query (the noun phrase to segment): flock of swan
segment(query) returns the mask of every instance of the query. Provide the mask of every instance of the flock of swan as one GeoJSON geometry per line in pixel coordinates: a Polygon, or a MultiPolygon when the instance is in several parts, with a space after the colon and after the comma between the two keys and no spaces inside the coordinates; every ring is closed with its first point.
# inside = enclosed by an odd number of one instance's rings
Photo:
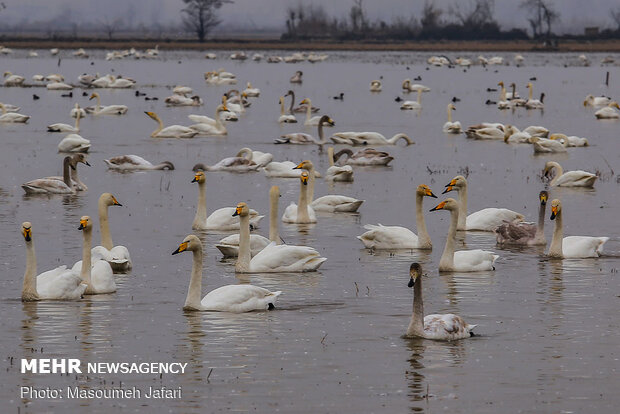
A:
{"type": "MultiPolygon", "coordinates": [[[[326,138],[324,128],[335,128],[337,118],[322,112],[307,96],[299,101],[291,88],[279,97],[279,115],[274,111],[272,124],[296,128],[298,113],[307,132],[292,132],[276,137],[273,142],[279,145],[309,145],[327,148],[328,170],[318,171],[311,160],[275,161],[272,154],[245,148],[213,165],[196,164],[191,182],[197,184],[196,212],[191,227],[198,232],[224,231],[232,233],[215,245],[225,257],[236,257],[234,271],[241,273],[315,272],[327,260],[313,247],[282,243],[278,227],[279,222],[297,224],[318,223],[322,212],[341,214],[356,213],[366,202],[346,195],[330,194],[315,198],[315,181],[320,178],[330,182],[353,182],[357,166],[386,167],[395,157],[373,146],[414,145],[407,133],[398,133],[389,138],[376,131],[353,131],[333,132],[326,138]],[[299,181],[298,199],[285,207],[281,218],[279,211],[280,187],[272,186],[269,192],[269,237],[250,231],[258,228],[264,216],[245,202],[208,212],[207,207],[207,181],[212,171],[247,173],[260,170],[268,177],[290,178],[299,181]],[[345,146],[336,152],[333,145],[345,146]],[[316,137],[309,132],[316,127],[316,137]]],[[[32,222],[24,222],[21,227],[27,258],[22,295],[24,301],[49,300],[80,300],[85,295],[114,293],[117,289],[114,273],[130,271],[133,265],[128,247],[113,244],[110,233],[108,207],[121,205],[111,193],[103,193],[99,199],[98,213],[102,245],[92,247],[93,219],[84,215],[76,225],[83,234],[83,259],[70,268],[64,265],[38,275],[34,244],[35,233],[32,222]]],[[[481,249],[457,250],[457,232],[478,231],[495,233],[498,245],[546,245],[544,227],[549,191],[540,191],[538,223],[525,223],[523,214],[508,208],[489,207],[473,212],[468,211],[468,179],[459,174],[444,185],[442,194],[456,191],[457,197],[444,199],[431,208],[429,212],[449,211],[450,219],[445,246],[437,267],[440,272],[467,272],[494,271],[499,254],[481,249]]],[[[92,116],[123,116],[131,109],[125,105],[102,105],[99,93],[93,91],[88,99],[96,99],[96,106],[82,108],[77,102],[68,116],[75,118],[74,124],[57,123],[46,125],[49,133],[68,133],[57,146],[63,157],[63,176],[51,176],[27,181],[22,186],[26,194],[72,194],[89,190],[78,177],[78,165],[90,166],[86,156],[92,143],[81,136],[80,119],[92,116]]],[[[182,240],[173,254],[192,252],[193,264],[184,310],[239,312],[274,309],[281,292],[247,284],[223,286],[202,297],[203,244],[198,236],[191,234],[182,240]]],[[[510,145],[530,144],[535,153],[567,152],[567,148],[589,146],[588,139],[534,125],[520,130],[515,126],[486,122],[464,128],[452,117],[458,106],[451,102],[447,106],[447,123],[436,127],[447,134],[464,134],[472,140],[501,140],[510,145]]],[[[227,123],[242,117],[261,96],[260,90],[247,81],[245,90],[231,89],[213,103],[213,118],[200,114],[189,115],[192,125],[169,125],[154,111],[144,113],[159,125],[149,136],[155,139],[176,139],[227,135],[227,123]]],[[[372,250],[433,249],[433,244],[425,223],[424,197],[439,198],[428,185],[421,183],[415,189],[415,218],[417,233],[403,225],[363,224],[365,232],[357,237],[364,247],[372,250]]],[[[406,335],[443,340],[468,338],[475,328],[458,315],[424,315],[421,264],[415,263],[410,266],[410,286],[414,291],[413,314],[406,335]]],[[[554,198],[550,203],[554,229],[547,256],[558,259],[600,257],[608,237],[578,236],[563,237],[562,202],[554,198]]],[[[550,179],[549,187],[594,187],[596,174],[579,170],[565,172],[558,162],[547,161],[542,174],[550,179]]],[[[544,96],[534,100],[532,82],[527,83],[528,99],[520,99],[514,82],[510,93],[500,81],[498,109],[544,110],[544,96]]],[[[110,170],[175,170],[171,161],[153,163],[134,153],[105,158],[104,162],[110,170]]],[[[79,76],[80,88],[130,88],[137,84],[135,80],[117,76],[84,75],[79,76]]],[[[595,115],[598,119],[617,119],[620,115],[618,103],[609,97],[588,95],[582,105],[597,108],[595,115]]],[[[168,106],[201,106],[205,103],[187,86],[177,85],[165,101],[168,106]]],[[[406,100],[401,103],[402,110],[421,110],[423,94],[432,92],[430,87],[404,79],[400,92],[417,94],[417,101],[406,100]]],[[[0,102],[2,123],[36,122],[36,117],[19,114],[20,107],[0,102]]],[[[206,72],[203,79],[207,85],[236,85],[237,76],[220,69],[206,72]]],[[[64,76],[57,74],[36,77],[35,82],[49,82],[46,88],[63,90],[64,76]]],[[[19,87],[25,85],[25,77],[6,71],[4,87],[19,87]]],[[[371,80],[369,93],[383,93],[382,80],[371,80]]],[[[297,71],[289,80],[289,84],[297,85],[303,82],[303,72],[297,71]]],[[[106,56],[111,59],[137,55],[135,50],[106,56]]],[[[453,64],[438,58],[428,60],[433,65],[453,64]]],[[[503,64],[494,58],[482,61],[484,65],[503,64]]],[[[157,48],[146,54],[152,57],[159,54],[157,48]]],[[[472,62],[458,61],[459,66],[468,66],[472,62]]],[[[310,60],[310,55],[301,55],[297,58],[310,60]]],[[[230,58],[244,60],[243,54],[230,58]]]]}

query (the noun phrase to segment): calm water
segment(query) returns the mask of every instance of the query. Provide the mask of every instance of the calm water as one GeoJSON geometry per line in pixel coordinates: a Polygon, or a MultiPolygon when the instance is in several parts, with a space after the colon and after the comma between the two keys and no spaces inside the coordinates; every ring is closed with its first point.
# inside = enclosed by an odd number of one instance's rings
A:
{"type": "MultiPolygon", "coordinates": [[[[586,94],[620,96],[618,66],[598,67],[602,55],[591,55],[592,67],[576,67],[576,55],[526,54],[526,65],[463,69],[427,68],[425,54],[369,53],[337,53],[323,63],[277,64],[221,60],[207,61],[199,54],[165,52],[159,61],[105,61],[101,50],[88,59],[25,58],[24,51],[0,59],[0,69],[27,76],[59,72],[73,83],[82,72],[118,73],[137,79],[138,89],[160,99],[152,102],[134,96],[134,90],[99,90],[103,104],[128,104],[128,115],[83,118],[80,135],[91,140],[90,167],[80,166],[80,176],[90,189],[75,196],[25,197],[19,184],[35,178],[60,174],[62,159],[56,148],[63,134],[47,134],[45,126],[54,122],[74,123],[68,114],[74,103],[89,104],[77,88],[72,100],[41,88],[0,88],[0,101],[22,106],[22,113],[33,116],[27,125],[0,125],[3,148],[0,154],[0,253],[3,258],[3,289],[0,299],[1,386],[2,412],[296,412],[300,413],[387,412],[617,412],[620,363],[618,257],[619,213],[620,121],[595,121],[592,110],[581,106],[586,94]],[[190,168],[197,162],[212,164],[246,146],[273,153],[275,161],[311,159],[321,172],[328,167],[326,155],[313,146],[274,146],[271,141],[282,133],[305,131],[303,124],[280,126],[278,97],[292,87],[287,80],[297,69],[304,72],[304,84],[293,87],[299,100],[306,96],[337,122],[333,131],[379,131],[388,137],[404,131],[417,143],[412,146],[383,148],[396,157],[390,168],[355,168],[355,182],[330,185],[319,179],[315,195],[344,194],[366,200],[358,215],[321,214],[315,226],[279,225],[286,243],[311,245],[329,259],[317,273],[235,275],[232,261],[223,261],[214,245],[223,234],[199,234],[206,246],[203,291],[226,284],[249,283],[283,291],[277,311],[242,314],[182,312],[191,266],[191,255],[169,256],[191,229],[197,195],[190,168]],[[494,272],[438,274],[437,267],[450,221],[446,212],[425,213],[434,251],[370,253],[355,239],[367,222],[414,227],[414,190],[418,184],[428,184],[438,196],[453,175],[469,172],[469,211],[492,206],[513,208],[536,220],[542,168],[549,158],[560,162],[565,169],[581,169],[601,173],[594,190],[551,189],[551,198],[562,198],[566,235],[609,235],[605,258],[557,261],[545,259],[542,248],[498,249],[492,233],[462,233],[459,248],[489,248],[501,255],[494,272]],[[20,222],[32,221],[39,271],[81,259],[80,215],[95,215],[98,196],[111,191],[124,206],[109,209],[113,240],[130,248],[134,266],[132,273],[117,276],[118,292],[73,303],[23,303],[19,300],[26,258],[20,222]],[[149,138],[156,125],[142,111],[157,111],[166,124],[189,124],[188,113],[212,114],[224,88],[205,85],[202,73],[224,67],[238,76],[240,90],[247,80],[263,91],[239,122],[228,124],[229,136],[182,140],[149,138]],[[592,146],[553,156],[534,156],[530,146],[468,140],[463,136],[445,136],[441,131],[448,102],[455,96],[461,99],[453,118],[466,125],[483,121],[545,126],[552,131],[587,137],[592,146]],[[458,313],[477,326],[475,338],[450,343],[402,339],[411,314],[412,290],[407,288],[409,263],[420,261],[428,274],[424,282],[427,313],[458,313]],[[19,373],[19,359],[32,357],[79,358],[84,362],[189,362],[185,375],[36,375],[19,373]],[[118,386],[183,388],[182,400],[21,400],[17,387],[118,386]],[[483,103],[498,96],[485,90],[500,81],[517,83],[522,96],[532,76],[535,94],[546,92],[546,111],[500,111],[483,103]],[[104,157],[135,153],[153,162],[172,161],[177,170],[127,174],[106,171],[104,157]],[[400,111],[395,101],[403,79],[419,76],[433,90],[423,96],[421,112],[400,111]],[[190,85],[207,103],[201,108],[166,108],[162,101],[176,84],[190,85]],[[383,75],[383,93],[370,94],[369,81],[383,75]],[[607,70],[612,77],[609,89],[603,84],[607,70]],[[344,91],[343,102],[331,97],[344,91]]],[[[208,211],[245,201],[263,213],[268,213],[268,190],[273,183],[281,187],[280,211],[298,196],[298,180],[270,179],[259,172],[247,174],[207,173],[208,211]]],[[[445,196],[425,202],[426,212],[445,196]]],[[[551,240],[552,222],[546,221],[547,239],[551,240]]],[[[260,231],[267,234],[267,218],[260,231]]]]}

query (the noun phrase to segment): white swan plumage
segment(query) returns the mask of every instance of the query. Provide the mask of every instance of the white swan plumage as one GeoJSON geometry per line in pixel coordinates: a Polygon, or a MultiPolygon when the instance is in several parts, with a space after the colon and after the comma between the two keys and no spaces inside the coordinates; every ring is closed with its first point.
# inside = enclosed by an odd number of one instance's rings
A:
{"type": "MultiPolygon", "coordinates": [[[[311,99],[305,97],[300,103],[300,105],[306,105],[306,117],[303,125],[310,126],[319,126],[323,120],[322,116],[316,116],[312,117],[312,106],[311,99]]],[[[332,121],[328,122],[322,124],[329,126],[333,126],[336,124],[332,121]]]]}
{"type": "Polygon", "coordinates": [[[296,117],[292,114],[287,114],[285,108],[284,102],[284,98],[282,95],[279,99],[280,107],[280,117],[278,118],[278,122],[281,123],[297,123],[297,121],[296,117]]]}
{"type": "Polygon", "coordinates": [[[332,182],[351,182],[354,180],[353,175],[353,168],[349,165],[339,166],[334,164],[334,148],[330,146],[328,149],[328,158],[330,166],[327,170],[325,174],[325,180],[332,182]]]}
{"type": "Polygon", "coordinates": [[[97,246],[92,249],[93,258],[97,260],[103,260],[109,263],[114,272],[126,272],[132,270],[132,262],[130,254],[127,247],[120,245],[115,246],[112,240],[109,227],[108,211],[108,207],[113,206],[122,206],[111,193],[102,193],[98,201],[98,209],[101,240],[101,245],[97,246]]]}
{"type": "Polygon", "coordinates": [[[32,180],[21,185],[26,194],[75,194],[76,191],[73,187],[70,175],[71,163],[71,157],[68,156],[63,159],[63,179],[59,181],[57,177],[48,177],[32,180]]]}
{"type": "Polygon", "coordinates": [[[620,112],[615,109],[620,109],[620,105],[615,101],[610,103],[606,106],[596,111],[595,114],[596,119],[620,119],[620,112]]]}
{"type": "Polygon", "coordinates": [[[89,216],[82,216],[80,219],[80,225],[78,229],[83,231],[83,245],[82,260],[76,262],[72,269],[75,272],[79,273],[83,281],[87,286],[84,294],[89,295],[114,293],[117,289],[112,268],[108,262],[93,256],[91,252],[92,240],[92,224],[89,216]]]}
{"type": "Polygon", "coordinates": [[[89,109],[85,112],[91,113],[95,115],[122,115],[128,113],[128,107],[125,105],[113,105],[101,106],[101,99],[99,93],[93,92],[89,98],[89,100],[96,99],[96,104],[93,110],[89,109]]]}
{"type": "Polygon", "coordinates": [[[113,157],[109,159],[103,159],[109,169],[122,171],[145,170],[174,170],[175,168],[173,164],[169,161],[164,161],[158,164],[153,164],[139,156],[130,154],[128,155],[124,155],[113,157]]]}
{"type": "Polygon", "coordinates": [[[297,205],[293,202],[288,206],[286,208],[282,217],[282,221],[286,223],[292,223],[303,224],[316,223],[317,221],[316,215],[313,208],[309,205],[308,198],[308,185],[309,175],[307,171],[302,171],[300,178],[300,193],[297,205]]]}
{"type": "Polygon", "coordinates": [[[16,112],[9,112],[4,104],[0,103],[0,110],[2,111],[2,115],[0,115],[0,123],[26,123],[30,118],[30,116],[21,114],[16,112]]]}
{"type": "Polygon", "coordinates": [[[164,128],[163,122],[156,113],[152,112],[145,112],[149,117],[157,122],[158,122],[159,128],[152,132],[150,136],[156,138],[191,138],[198,134],[198,131],[191,128],[179,125],[172,125],[164,128]]]}
{"type": "Polygon", "coordinates": [[[548,161],[545,166],[543,173],[546,176],[553,174],[554,176],[550,183],[551,186],[574,187],[585,187],[592,188],[598,176],[595,174],[580,170],[576,170],[564,172],[560,164],[553,161],[548,161]]]}
{"type": "Polygon", "coordinates": [[[274,140],[274,143],[279,144],[295,144],[302,145],[313,144],[322,145],[326,143],[323,132],[323,126],[326,125],[332,126],[336,124],[334,122],[328,115],[324,115],[320,117],[320,121],[318,124],[318,134],[319,138],[318,140],[311,135],[306,133],[294,133],[282,135],[274,140]]]}
{"type": "Polygon", "coordinates": [[[372,166],[387,166],[394,158],[388,153],[383,151],[379,151],[373,148],[365,148],[353,153],[353,151],[347,148],[344,148],[334,154],[334,160],[338,161],[342,155],[346,155],[347,157],[344,163],[349,165],[372,166]]]}
{"type": "Polygon", "coordinates": [[[58,147],[59,152],[87,152],[91,147],[90,140],[84,138],[78,134],[73,133],[66,136],[59,142],[58,147]]]}
{"type": "Polygon", "coordinates": [[[333,134],[330,138],[335,144],[343,144],[355,146],[368,145],[396,145],[399,140],[401,139],[405,140],[407,146],[415,143],[406,134],[402,133],[396,134],[389,139],[388,139],[383,135],[377,132],[341,132],[333,134]]]}
{"type": "Polygon", "coordinates": [[[80,115],[75,117],[75,124],[71,125],[63,123],[55,123],[47,126],[47,132],[61,132],[78,133],[80,130],[79,126],[80,122],[80,118],[82,117],[82,111],[78,103],[76,103],[73,110],[78,111],[76,112],[80,115]]]}
{"type": "Polygon", "coordinates": [[[443,132],[445,133],[460,134],[462,131],[462,127],[460,121],[452,121],[452,115],[451,111],[456,110],[456,108],[451,102],[447,107],[447,111],[448,121],[444,124],[443,128],[443,132]]]}

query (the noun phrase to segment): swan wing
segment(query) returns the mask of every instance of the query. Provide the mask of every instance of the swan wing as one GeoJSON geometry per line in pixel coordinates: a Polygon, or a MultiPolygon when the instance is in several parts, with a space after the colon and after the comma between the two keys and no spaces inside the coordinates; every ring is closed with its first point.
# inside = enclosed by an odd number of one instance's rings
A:
{"type": "Polygon", "coordinates": [[[252,272],[289,272],[314,271],[318,269],[323,262],[327,259],[320,256],[317,250],[308,246],[278,245],[274,242],[272,242],[251,259],[250,268],[252,272]]]}
{"type": "MultiPolygon", "coordinates": [[[[238,216],[232,217],[233,213],[237,210],[233,207],[225,207],[216,210],[207,217],[206,224],[206,229],[215,230],[236,230],[240,229],[240,221],[238,216]]],[[[250,224],[257,227],[259,221],[265,216],[258,215],[257,211],[250,209],[250,224]]]]}
{"type": "Polygon", "coordinates": [[[383,249],[404,249],[417,248],[419,244],[418,236],[410,230],[406,228],[398,226],[384,226],[380,224],[376,225],[367,224],[363,227],[368,231],[356,237],[362,242],[366,248],[383,249]]]}
{"type": "Polygon", "coordinates": [[[154,165],[140,156],[128,154],[130,155],[124,155],[113,157],[104,161],[108,166],[110,168],[138,169],[143,168],[148,168],[154,165]]]}
{"type": "Polygon", "coordinates": [[[518,221],[522,221],[524,217],[523,215],[504,208],[485,208],[467,216],[466,221],[466,230],[490,231],[494,231],[494,229],[504,223],[504,221],[513,222],[518,221]]]}
{"type": "Polygon", "coordinates": [[[91,268],[91,282],[93,289],[93,291],[99,294],[112,293],[116,291],[116,286],[112,268],[108,262],[103,260],[95,261],[91,268]]]}
{"type": "Polygon", "coordinates": [[[596,175],[585,171],[579,170],[569,171],[563,174],[558,179],[555,184],[557,186],[588,187],[592,187],[597,177],[596,175]]]}
{"type": "Polygon", "coordinates": [[[41,300],[42,299],[77,300],[80,299],[86,287],[82,282],[79,274],[69,269],[65,266],[60,266],[37,276],[37,292],[41,300]]]}
{"type": "Polygon", "coordinates": [[[40,179],[36,179],[22,184],[22,188],[24,189],[27,194],[71,194],[75,192],[72,188],[68,187],[64,182],[64,181],[51,178],[42,178],[40,179]]]}
{"type": "Polygon", "coordinates": [[[363,200],[358,200],[354,198],[340,195],[327,195],[316,199],[311,203],[311,207],[316,211],[346,212],[355,212],[363,202],[363,200]]]}
{"type": "Polygon", "coordinates": [[[474,250],[455,251],[454,255],[454,271],[463,271],[467,272],[476,271],[494,270],[494,262],[500,257],[492,252],[478,249],[474,250]]]}
{"type": "Polygon", "coordinates": [[[506,222],[495,228],[496,238],[498,244],[526,244],[535,237],[537,227],[534,223],[516,222],[506,222]]]}
{"type": "Polygon", "coordinates": [[[162,129],[156,136],[161,137],[189,138],[194,136],[199,133],[191,128],[179,125],[172,125],[162,129]]]}
{"type": "Polygon", "coordinates": [[[429,339],[444,340],[454,340],[472,337],[471,331],[477,326],[468,324],[460,316],[452,314],[432,314],[424,317],[424,337],[429,339]]]}
{"type": "Polygon", "coordinates": [[[275,306],[278,296],[282,293],[280,291],[272,292],[263,288],[251,285],[228,285],[217,288],[210,292],[202,299],[201,304],[205,310],[212,311],[219,311],[239,313],[257,310],[266,310],[270,308],[270,305],[275,306]]]}
{"type": "Polygon", "coordinates": [[[312,144],[316,143],[315,139],[310,134],[302,133],[293,133],[291,134],[282,135],[279,139],[278,137],[274,142],[277,144],[289,143],[290,144],[312,144]]]}
{"type": "Polygon", "coordinates": [[[562,245],[562,253],[565,258],[575,258],[598,257],[602,254],[604,243],[608,241],[609,237],[572,236],[571,236],[563,238],[562,245]]]}

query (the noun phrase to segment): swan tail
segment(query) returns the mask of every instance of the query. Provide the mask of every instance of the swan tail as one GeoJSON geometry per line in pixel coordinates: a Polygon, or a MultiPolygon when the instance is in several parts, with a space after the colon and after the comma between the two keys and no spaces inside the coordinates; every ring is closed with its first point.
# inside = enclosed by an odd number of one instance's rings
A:
{"type": "Polygon", "coordinates": [[[219,250],[224,256],[225,257],[237,257],[238,255],[238,246],[229,245],[223,244],[218,244],[214,246],[219,249],[219,250]]]}
{"type": "Polygon", "coordinates": [[[600,237],[598,238],[600,243],[597,247],[596,250],[596,254],[597,252],[598,256],[601,256],[603,252],[603,247],[605,243],[609,240],[609,237],[600,237]]]}

